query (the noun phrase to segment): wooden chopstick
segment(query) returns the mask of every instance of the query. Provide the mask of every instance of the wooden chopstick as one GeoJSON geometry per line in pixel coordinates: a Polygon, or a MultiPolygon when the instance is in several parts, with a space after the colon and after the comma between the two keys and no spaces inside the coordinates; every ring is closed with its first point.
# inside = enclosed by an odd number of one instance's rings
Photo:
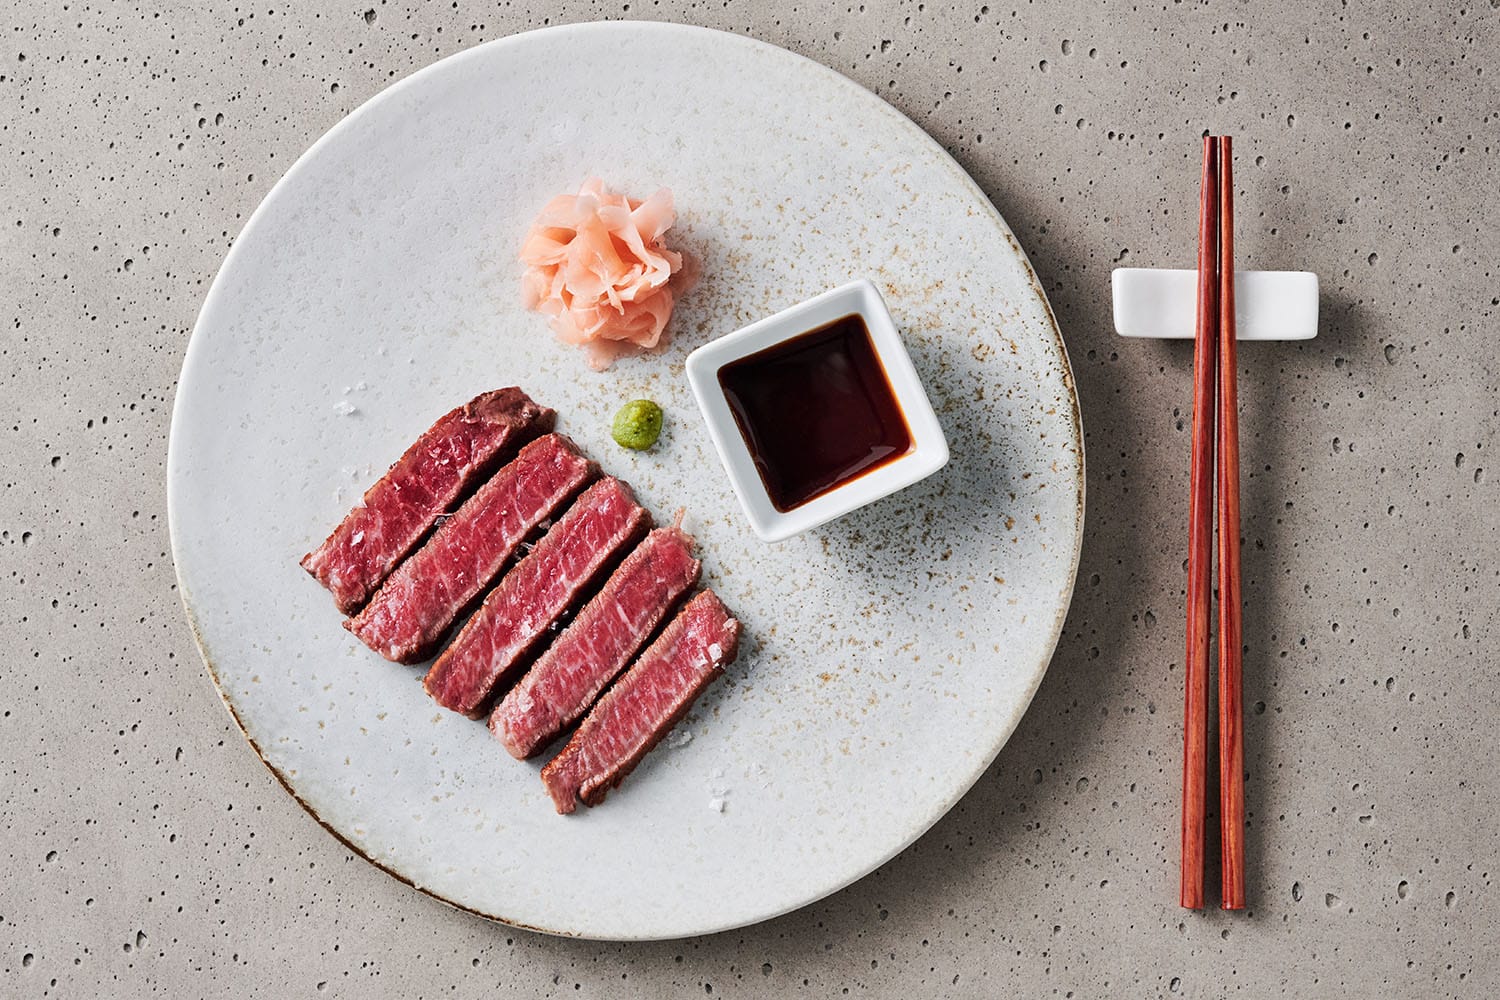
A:
{"type": "Polygon", "coordinates": [[[1218,138],[1219,317],[1218,328],[1218,459],[1219,667],[1218,671],[1222,908],[1233,911],[1245,908],[1241,578],[1240,569],[1240,500],[1233,230],[1233,191],[1231,138],[1223,135],[1218,138]]]}
{"type": "Polygon", "coordinates": [[[1189,531],[1186,646],[1183,804],[1180,902],[1183,907],[1200,908],[1204,903],[1204,866],[1207,754],[1209,631],[1215,528],[1213,517],[1217,514],[1217,551],[1219,567],[1219,742],[1222,864],[1221,905],[1228,910],[1245,908],[1242,665],[1237,354],[1235,314],[1232,146],[1230,136],[1205,137],[1201,189],[1189,531]]]}
{"type": "Polygon", "coordinates": [[[1195,342],[1186,624],[1185,707],[1180,903],[1185,908],[1200,908],[1203,904],[1204,833],[1206,800],[1209,633],[1213,528],[1216,368],[1218,345],[1218,182],[1217,145],[1212,137],[1205,137],[1201,185],[1196,338],[1195,342]]]}

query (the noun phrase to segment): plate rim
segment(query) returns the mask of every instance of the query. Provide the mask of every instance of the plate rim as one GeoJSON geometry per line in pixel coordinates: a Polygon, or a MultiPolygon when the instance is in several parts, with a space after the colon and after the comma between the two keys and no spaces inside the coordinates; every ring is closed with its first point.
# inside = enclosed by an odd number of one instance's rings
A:
{"type": "Polygon", "coordinates": [[[1010,740],[1048,672],[1074,598],[1083,542],[1086,499],[1086,459],[1081,410],[1070,358],[1054,312],[1025,251],[987,194],[946,148],[907,115],[872,90],[813,58],[751,36],[678,22],[621,19],[588,21],[543,27],[494,38],[438,59],[381,89],[337,121],[303,151],[269,189],[246,220],[215,273],[192,326],[174,393],[166,462],[167,523],[175,576],[188,626],[214,689],[253,752],[284,790],[312,818],[350,852],[412,889],[458,910],[507,926],[554,936],[603,941],[673,940],[721,933],[769,921],[812,905],[866,878],[922,838],[972,790],[1010,740]],[[182,567],[178,525],[180,468],[179,421],[185,420],[182,388],[202,365],[200,328],[223,292],[222,283],[247,236],[257,228],[271,203],[319,150],[382,102],[421,85],[422,79],[454,64],[518,45],[531,36],[620,32],[652,32],[717,38],[796,60],[829,84],[851,90],[862,99],[869,98],[894,127],[930,147],[956,178],[986,209],[986,217],[1015,252],[1047,323],[1068,407],[1070,432],[1077,457],[1070,566],[1063,595],[1040,661],[1008,724],[996,730],[995,744],[983,757],[970,782],[914,824],[912,835],[848,878],[789,905],[745,919],[672,934],[599,934],[535,925],[463,903],[424,886],[361,848],[328,822],[271,761],[248,730],[216,670],[214,657],[200,626],[182,567]]]}

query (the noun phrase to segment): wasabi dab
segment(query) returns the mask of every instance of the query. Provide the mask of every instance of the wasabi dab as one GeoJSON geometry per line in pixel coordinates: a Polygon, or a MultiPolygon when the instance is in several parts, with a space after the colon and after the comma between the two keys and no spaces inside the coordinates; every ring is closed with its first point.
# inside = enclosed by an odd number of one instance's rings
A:
{"type": "Polygon", "coordinates": [[[663,412],[660,406],[651,400],[638,399],[626,403],[614,416],[612,427],[612,435],[615,441],[624,448],[635,450],[644,450],[649,448],[658,440],[663,424],[663,412]]]}

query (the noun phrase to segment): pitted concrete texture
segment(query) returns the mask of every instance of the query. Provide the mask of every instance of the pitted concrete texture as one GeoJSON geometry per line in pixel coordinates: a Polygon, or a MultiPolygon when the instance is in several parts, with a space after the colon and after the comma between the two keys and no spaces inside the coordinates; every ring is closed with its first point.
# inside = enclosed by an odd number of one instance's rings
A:
{"type": "Polygon", "coordinates": [[[1497,363],[1493,337],[1500,241],[1488,226],[1500,184],[1500,16],[1494,4],[1142,3],[558,3],[121,3],[13,3],[0,31],[0,274],[0,842],[0,994],[7,996],[884,996],[1493,996],[1500,992],[1500,799],[1497,656],[1497,363]],[[164,470],[170,402],[195,312],[232,239],[273,182],[324,130],[391,81],[471,44],[540,25],[620,16],[682,20],[753,35],[812,57],[878,91],[952,150],[1013,225],[1048,290],[1072,354],[1088,432],[1088,530],[1073,611],[1047,679],[1010,746],[962,803],[911,849],[856,886],[790,916],[713,938],[635,946],[551,939],[473,919],[410,890],[351,855],[282,792],[236,731],[203,671],[176,596],[165,521],[164,470]],[[1324,280],[1320,339],[1241,349],[1250,912],[1185,912],[1175,906],[1190,345],[1118,341],[1110,331],[1109,268],[1192,264],[1199,139],[1206,129],[1236,136],[1240,264],[1315,270],[1324,280]]]}

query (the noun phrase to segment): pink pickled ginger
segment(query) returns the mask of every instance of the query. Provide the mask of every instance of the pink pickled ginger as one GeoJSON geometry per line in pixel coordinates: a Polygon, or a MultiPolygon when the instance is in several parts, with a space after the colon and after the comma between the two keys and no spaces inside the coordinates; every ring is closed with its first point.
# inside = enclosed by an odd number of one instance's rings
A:
{"type": "Polygon", "coordinates": [[[583,346],[590,367],[603,371],[618,357],[659,347],[674,306],[673,276],[683,268],[683,256],[664,247],[663,236],[676,220],[672,192],[664,187],[643,202],[612,192],[597,177],[586,180],[577,194],[556,196],[542,209],[523,241],[519,259],[527,266],[523,279],[524,305],[550,317],[550,325],[562,342],[583,346]]]}

